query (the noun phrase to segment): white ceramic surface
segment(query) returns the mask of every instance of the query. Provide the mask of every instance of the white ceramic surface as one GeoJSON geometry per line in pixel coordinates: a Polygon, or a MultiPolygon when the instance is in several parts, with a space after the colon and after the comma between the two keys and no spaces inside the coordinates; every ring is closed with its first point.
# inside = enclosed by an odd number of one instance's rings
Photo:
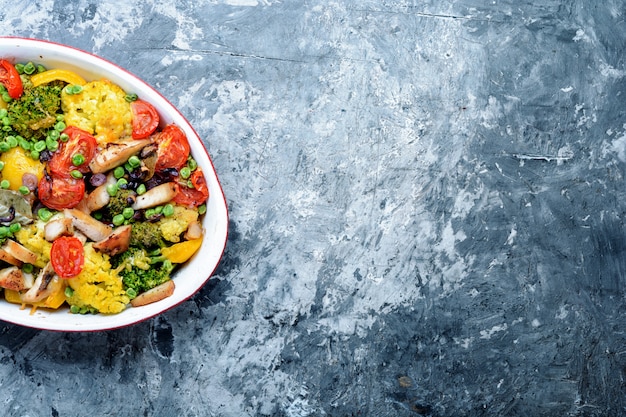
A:
{"type": "Polygon", "coordinates": [[[40,308],[32,315],[29,308],[21,310],[19,306],[0,300],[0,320],[35,328],[58,331],[96,331],[117,328],[137,323],[159,314],[175,306],[188,299],[204,285],[219,263],[225,248],[227,238],[228,214],[224,194],[209,156],[199,137],[190,124],[178,110],[158,92],[139,78],[116,65],[92,54],[70,47],[46,41],[20,38],[0,37],[0,58],[5,58],[14,63],[31,61],[42,64],[49,68],[62,68],[74,71],[89,81],[102,78],[106,78],[119,85],[127,92],[134,92],[141,98],[153,104],[160,114],[163,123],[175,123],[183,129],[189,141],[192,154],[204,172],[210,193],[206,214],[203,220],[205,235],[203,243],[198,253],[175,273],[173,278],[177,288],[172,296],[156,303],[141,307],[130,307],[121,313],[114,315],[88,315],[70,314],[68,310],[48,311],[40,308]]]}

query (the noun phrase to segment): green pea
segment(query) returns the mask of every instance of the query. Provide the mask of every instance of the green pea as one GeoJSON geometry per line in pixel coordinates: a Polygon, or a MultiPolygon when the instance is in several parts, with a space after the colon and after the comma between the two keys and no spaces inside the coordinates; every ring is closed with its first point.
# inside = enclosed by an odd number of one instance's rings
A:
{"type": "Polygon", "coordinates": [[[38,152],[41,152],[46,149],[46,142],[42,140],[39,141],[35,143],[33,148],[38,152]]]}
{"type": "Polygon", "coordinates": [[[197,162],[191,156],[188,158],[188,162],[187,165],[191,171],[194,171],[197,167],[197,162]]]}
{"type": "Polygon", "coordinates": [[[3,142],[0,142],[0,152],[6,152],[11,149],[10,145],[5,141],[1,141],[3,142]]]}
{"type": "Polygon", "coordinates": [[[33,265],[29,263],[26,263],[22,265],[22,270],[23,272],[28,274],[33,272],[34,268],[34,266],[33,265]]]}
{"type": "Polygon", "coordinates": [[[132,218],[135,212],[133,211],[135,210],[130,207],[127,207],[123,209],[122,214],[125,219],[129,219],[132,218]]]}
{"type": "Polygon", "coordinates": [[[125,220],[124,216],[121,214],[117,214],[119,215],[115,215],[112,219],[112,222],[115,226],[119,226],[123,224],[125,220]]]}
{"type": "Polygon", "coordinates": [[[118,179],[124,176],[125,175],[125,171],[123,167],[120,166],[115,168],[113,173],[115,178],[118,179]]]}
{"type": "Polygon", "coordinates": [[[28,62],[28,63],[24,65],[23,70],[24,73],[29,75],[33,74],[36,70],[36,66],[31,62],[28,62]]]}
{"type": "Polygon", "coordinates": [[[3,108],[1,109],[0,110],[0,119],[6,117],[7,117],[8,113],[7,109],[3,108]]]}
{"type": "Polygon", "coordinates": [[[199,214],[201,215],[205,214],[207,209],[206,204],[199,205],[197,209],[199,214]]]}
{"type": "Polygon", "coordinates": [[[69,139],[69,135],[65,134],[67,133],[62,133],[59,138],[59,140],[63,142],[67,142],[69,139]]]}
{"type": "Polygon", "coordinates": [[[3,167],[4,169],[5,164],[4,162],[0,161],[0,171],[2,171],[3,167]]]}
{"type": "Polygon", "coordinates": [[[0,188],[4,189],[8,189],[10,186],[10,182],[8,180],[4,179],[5,180],[0,181],[0,188]]]}
{"type": "Polygon", "coordinates": [[[5,238],[9,236],[9,228],[5,226],[0,226],[0,239],[5,238]]]}
{"type": "Polygon", "coordinates": [[[49,138],[54,140],[58,140],[60,136],[60,134],[58,130],[54,129],[49,132],[48,135],[49,138]]]}
{"type": "Polygon", "coordinates": [[[35,150],[31,150],[31,158],[37,160],[39,160],[40,156],[40,152],[35,150]]]}
{"type": "Polygon", "coordinates": [[[71,177],[76,178],[74,179],[79,179],[83,178],[83,173],[78,170],[72,170],[70,173],[71,177]]]}
{"type": "Polygon", "coordinates": [[[72,156],[72,163],[74,166],[78,166],[82,165],[85,161],[85,157],[82,154],[78,153],[72,156]]]}
{"type": "Polygon", "coordinates": [[[12,99],[8,93],[9,92],[5,92],[3,93],[2,94],[2,98],[6,103],[10,103],[12,100],[12,99]]]}
{"type": "Polygon", "coordinates": [[[136,191],[138,195],[142,195],[143,194],[147,191],[145,184],[141,184],[137,187],[136,191]]]}
{"type": "Polygon", "coordinates": [[[11,223],[9,227],[9,231],[13,234],[17,233],[21,228],[21,224],[19,223],[11,223]]]}
{"type": "Polygon", "coordinates": [[[183,167],[182,169],[181,167],[180,174],[181,178],[186,179],[188,179],[191,175],[191,171],[189,167],[183,167]]]}
{"type": "Polygon", "coordinates": [[[43,221],[46,222],[53,216],[53,214],[48,208],[42,207],[44,208],[40,208],[37,212],[38,217],[43,221]]]}
{"type": "Polygon", "coordinates": [[[107,193],[111,196],[115,196],[117,193],[119,189],[117,184],[115,183],[113,184],[108,184],[106,187],[107,193]]]}
{"type": "Polygon", "coordinates": [[[37,72],[40,73],[44,72],[46,71],[46,67],[40,64],[38,64],[37,67],[37,72]]]}
{"type": "Polygon", "coordinates": [[[16,136],[19,146],[25,150],[30,150],[31,148],[31,143],[27,140],[24,138],[20,136],[16,136]]]}
{"type": "Polygon", "coordinates": [[[73,314],[79,314],[81,310],[80,307],[79,307],[75,305],[71,305],[70,308],[70,312],[73,314]]]}
{"type": "Polygon", "coordinates": [[[54,140],[50,138],[47,138],[46,141],[46,149],[47,149],[52,152],[53,152],[57,150],[59,146],[58,141],[54,140]]]}
{"type": "Polygon", "coordinates": [[[18,192],[23,195],[26,195],[30,193],[30,190],[25,186],[23,185],[18,188],[18,192]]]}
{"type": "MultiPolygon", "coordinates": [[[[65,117],[64,118],[64,114],[57,114],[56,117],[56,121],[59,122],[63,122],[65,117]]],[[[62,130],[64,129],[59,129],[62,130]]],[[[59,130],[58,128],[57,130],[59,130]]],[[[56,128],[56,125],[55,126],[56,128]]]]}
{"type": "Polygon", "coordinates": [[[67,298],[68,296],[68,298],[73,296],[74,292],[73,288],[69,286],[68,285],[65,289],[64,293],[67,298]]]}
{"type": "Polygon", "coordinates": [[[118,188],[123,189],[125,189],[128,184],[128,180],[125,178],[123,177],[118,179],[117,184],[118,188]]]}
{"type": "Polygon", "coordinates": [[[54,131],[57,132],[61,132],[66,128],[66,124],[62,121],[58,121],[54,126],[54,131]]]}
{"type": "Polygon", "coordinates": [[[141,165],[141,161],[137,156],[133,155],[128,160],[128,164],[129,164],[131,168],[136,168],[140,166],[141,165]]]}
{"type": "Polygon", "coordinates": [[[137,94],[133,93],[130,93],[125,96],[125,100],[128,102],[133,102],[137,100],[138,98],[137,94]]]}
{"type": "Polygon", "coordinates": [[[2,117],[2,124],[5,126],[10,126],[10,122],[11,124],[9,117],[5,115],[6,116],[2,117]]]}
{"type": "Polygon", "coordinates": [[[165,217],[169,217],[173,215],[174,213],[174,207],[172,204],[168,203],[163,207],[163,211],[162,212],[165,217]]]}

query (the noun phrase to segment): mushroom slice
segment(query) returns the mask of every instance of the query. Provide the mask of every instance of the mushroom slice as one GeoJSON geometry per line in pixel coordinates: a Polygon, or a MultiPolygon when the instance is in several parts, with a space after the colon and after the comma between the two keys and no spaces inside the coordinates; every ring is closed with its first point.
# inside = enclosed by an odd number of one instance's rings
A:
{"type": "Polygon", "coordinates": [[[80,231],[86,236],[93,241],[99,241],[107,237],[112,231],[111,227],[95,219],[88,214],[76,209],[65,209],[64,212],[65,216],[71,218],[73,226],[80,231]]]}
{"type": "Polygon", "coordinates": [[[93,244],[93,248],[98,251],[113,256],[124,251],[128,250],[130,241],[132,226],[130,225],[123,225],[115,228],[111,234],[105,238],[93,244]]]}
{"type": "Polygon", "coordinates": [[[8,253],[15,258],[22,262],[32,264],[36,262],[38,258],[37,254],[36,254],[30,250],[13,240],[9,239],[3,244],[0,248],[8,253]]]}
{"type": "Polygon", "coordinates": [[[51,242],[61,236],[69,236],[74,234],[73,222],[71,218],[67,217],[61,217],[49,221],[45,224],[44,229],[44,237],[47,241],[51,242]]]}
{"type": "Polygon", "coordinates": [[[109,143],[105,148],[97,153],[90,163],[89,166],[93,173],[100,173],[105,172],[122,165],[128,160],[128,158],[140,152],[142,148],[151,143],[151,139],[143,139],[141,140],[130,139],[119,142],[109,143]]]}
{"type": "Polygon", "coordinates": [[[16,291],[21,291],[27,289],[27,287],[24,275],[20,268],[16,266],[12,266],[0,270],[0,287],[11,290],[16,291]]]}
{"type": "Polygon", "coordinates": [[[138,307],[156,302],[166,298],[172,295],[176,286],[172,280],[169,280],[139,295],[130,302],[133,307],[138,307]]]}
{"type": "Polygon", "coordinates": [[[159,185],[136,197],[136,200],[132,207],[135,210],[146,209],[170,202],[176,194],[176,184],[173,182],[167,182],[159,185]]]}

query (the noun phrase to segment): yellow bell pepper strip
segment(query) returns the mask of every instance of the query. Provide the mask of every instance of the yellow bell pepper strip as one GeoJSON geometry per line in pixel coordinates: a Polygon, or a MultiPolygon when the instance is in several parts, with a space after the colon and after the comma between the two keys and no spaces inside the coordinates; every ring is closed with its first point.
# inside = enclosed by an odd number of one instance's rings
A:
{"type": "Polygon", "coordinates": [[[79,75],[72,71],[61,69],[51,69],[46,71],[36,74],[31,77],[31,81],[34,87],[44,84],[57,80],[63,81],[71,85],[82,85],[86,84],[86,80],[79,75]]]}
{"type": "Polygon", "coordinates": [[[12,290],[4,289],[5,297],[6,301],[16,304],[31,305],[35,308],[42,308],[57,309],[66,301],[65,292],[65,285],[59,285],[57,289],[51,294],[43,300],[38,302],[32,303],[24,303],[21,298],[20,293],[12,290]]]}
{"type": "Polygon", "coordinates": [[[184,241],[162,249],[161,253],[165,258],[169,260],[173,263],[183,263],[187,261],[200,247],[202,242],[202,238],[184,241]]]}

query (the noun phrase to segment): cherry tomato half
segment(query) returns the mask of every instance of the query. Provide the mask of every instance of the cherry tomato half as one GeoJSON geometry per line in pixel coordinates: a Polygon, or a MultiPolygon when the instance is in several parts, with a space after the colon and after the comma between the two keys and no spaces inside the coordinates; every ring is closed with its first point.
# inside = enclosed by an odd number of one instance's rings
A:
{"type": "Polygon", "coordinates": [[[22,95],[23,91],[23,85],[19,74],[13,65],[8,61],[4,59],[0,59],[0,81],[5,87],[10,97],[14,99],[18,99],[22,95]]]}
{"type": "Polygon", "coordinates": [[[51,248],[50,255],[52,266],[58,276],[62,278],[72,278],[79,274],[82,270],[84,263],[84,249],[80,240],[73,236],[63,236],[56,239],[53,243],[51,248]]]}
{"type": "Polygon", "coordinates": [[[156,172],[167,168],[174,168],[179,169],[186,163],[190,152],[190,147],[185,134],[178,126],[170,124],[165,127],[156,137],[156,142],[158,146],[157,157],[156,172]]]}
{"type": "Polygon", "coordinates": [[[197,168],[192,174],[190,178],[193,188],[189,187],[185,184],[176,183],[177,189],[173,201],[178,204],[192,208],[197,207],[206,202],[209,196],[209,191],[203,174],[200,168],[197,168]]]}
{"type": "Polygon", "coordinates": [[[56,210],[61,210],[75,207],[82,199],[85,193],[85,184],[83,179],[76,179],[72,177],[65,178],[51,175],[46,172],[38,183],[38,196],[41,203],[50,208],[56,210]]]}
{"type": "Polygon", "coordinates": [[[72,126],[68,126],[62,133],[68,134],[69,138],[67,142],[60,142],[60,146],[58,150],[54,152],[48,164],[49,170],[53,175],[66,178],[70,177],[70,171],[77,170],[83,173],[89,172],[89,164],[95,155],[97,147],[97,141],[91,134],[79,128],[72,126]],[[73,157],[81,154],[83,162],[77,166],[73,162],[73,157]]]}
{"type": "Polygon", "coordinates": [[[152,104],[139,99],[132,102],[130,105],[132,113],[132,137],[135,139],[142,139],[147,137],[154,133],[158,126],[160,120],[158,113],[152,104]]]}

